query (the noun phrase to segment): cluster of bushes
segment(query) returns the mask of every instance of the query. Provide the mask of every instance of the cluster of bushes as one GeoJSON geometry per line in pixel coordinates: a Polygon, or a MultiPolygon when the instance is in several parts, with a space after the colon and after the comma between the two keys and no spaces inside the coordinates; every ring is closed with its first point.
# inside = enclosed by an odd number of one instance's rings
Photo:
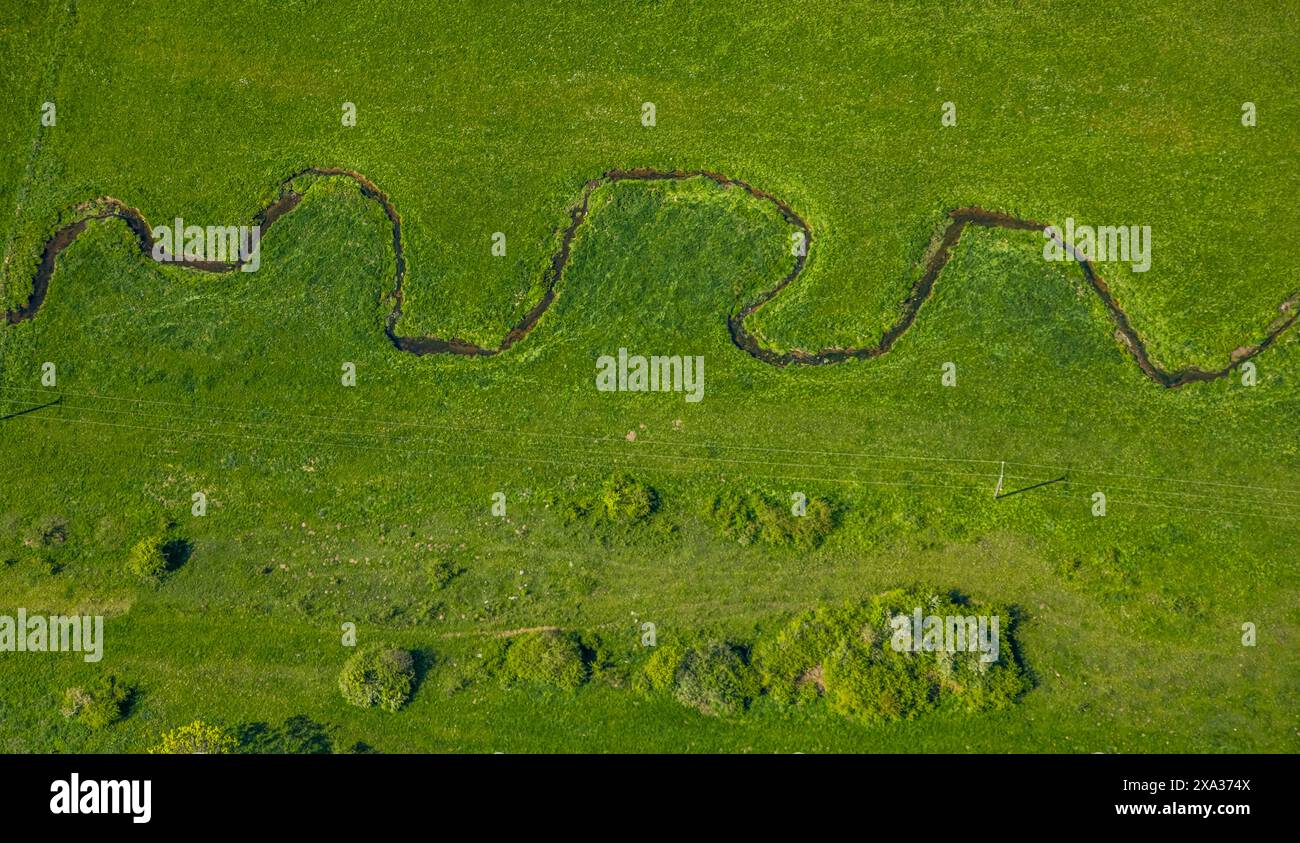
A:
{"type": "Polygon", "coordinates": [[[414,689],[416,676],[414,654],[403,649],[372,646],[360,649],[347,660],[340,674],[338,684],[343,697],[348,703],[361,707],[377,707],[394,713],[408,701],[414,689]]]}
{"type": "MultiPolygon", "coordinates": [[[[453,692],[478,681],[491,680],[508,687],[542,687],[571,692],[588,682],[596,671],[609,662],[598,646],[589,646],[575,634],[558,630],[545,629],[504,637],[487,638],[476,656],[466,662],[448,661],[443,679],[444,690],[453,692]]],[[[360,649],[347,660],[339,676],[339,688],[346,702],[362,707],[378,707],[391,713],[407,704],[415,689],[417,674],[414,654],[405,650],[374,646],[360,649]]]]}
{"type": "MultiPolygon", "coordinates": [[[[230,728],[199,719],[163,733],[156,744],[147,751],[154,754],[297,754],[331,754],[335,752],[332,733],[336,728],[313,720],[309,716],[298,714],[285,719],[281,725],[275,726],[265,722],[245,722],[230,728]]],[[[349,753],[369,753],[375,751],[368,744],[359,741],[342,750],[349,753]]]]}
{"type": "MultiPolygon", "coordinates": [[[[20,540],[12,552],[7,548],[15,545],[0,546],[0,559],[7,565],[16,565],[21,562],[33,564],[34,570],[54,575],[63,569],[66,559],[77,555],[67,519],[57,516],[46,516],[34,520],[10,533],[20,540]]],[[[191,547],[189,542],[175,534],[175,525],[167,524],[141,537],[129,550],[125,562],[126,571],[136,577],[155,585],[187,561],[191,547]]],[[[116,544],[122,539],[115,535],[110,539],[98,534],[97,542],[116,544]]]]}
{"type": "Polygon", "coordinates": [[[557,505],[566,523],[581,523],[589,526],[612,525],[626,526],[643,522],[658,510],[660,501],[657,491],[644,482],[626,473],[621,472],[604,479],[597,495],[567,495],[560,498],[550,498],[548,505],[557,505]]]}
{"type": "Polygon", "coordinates": [[[163,734],[158,745],[149,750],[154,754],[230,754],[238,751],[238,740],[222,727],[200,720],[196,720],[191,723],[174,729],[163,734]]]}
{"type": "MultiPolygon", "coordinates": [[[[899,590],[840,607],[822,607],[796,615],[773,634],[760,637],[754,648],[754,661],[765,689],[777,701],[792,704],[823,696],[831,710],[848,717],[866,721],[910,718],[940,708],[972,711],[1005,708],[1031,686],[1017,658],[1011,636],[1014,615],[1004,607],[993,605],[973,606],[956,597],[923,590],[899,590]],[[970,640],[969,628],[956,619],[978,616],[997,620],[996,652],[981,650],[979,641],[970,640]],[[920,641],[912,636],[912,615],[918,607],[927,621],[920,641]],[[950,628],[964,633],[960,643],[947,634],[950,628]],[[944,619],[955,619],[945,627],[944,619]]],[[[992,635],[991,622],[984,628],[992,635]]]]}
{"type": "Polygon", "coordinates": [[[960,597],[922,589],[897,590],[840,606],[820,607],[791,616],[757,635],[751,645],[715,635],[666,640],[630,659],[607,652],[601,640],[552,629],[484,640],[480,650],[447,688],[450,693],[489,676],[507,686],[551,688],[571,692],[596,679],[617,686],[627,681],[643,692],[666,695],[685,706],[710,716],[736,716],[760,700],[781,709],[816,704],[842,716],[864,722],[909,719],[940,709],[969,712],[1005,708],[1032,686],[1017,657],[1012,637],[1014,615],[1002,606],[968,604],[960,597]]]}
{"type": "Polygon", "coordinates": [[[826,500],[818,498],[806,499],[802,514],[796,514],[793,506],[762,492],[729,490],[716,496],[709,506],[708,515],[725,537],[746,545],[761,542],[771,546],[810,549],[819,545],[834,527],[834,510],[826,500]]]}
{"type": "Polygon", "coordinates": [[[797,614],[778,627],[760,634],[750,649],[720,639],[691,644],[664,643],[642,664],[639,686],[672,695],[679,702],[706,714],[731,715],[744,710],[761,695],[783,708],[821,701],[836,714],[864,722],[910,719],[933,710],[979,711],[1006,708],[1032,686],[1018,660],[1010,637],[1013,615],[1002,606],[969,606],[956,597],[920,590],[898,590],[840,607],[821,607],[797,614]],[[979,642],[963,639],[964,646],[950,650],[947,645],[910,650],[913,613],[919,607],[926,618],[998,617],[997,652],[979,649],[979,642]],[[900,641],[905,627],[909,641],[900,641]]]}
{"type": "Polygon", "coordinates": [[[101,729],[123,719],[128,712],[135,689],[112,675],[102,677],[96,684],[88,688],[72,687],[65,692],[61,710],[64,717],[73,718],[91,729],[101,729]]]}
{"type": "MultiPolygon", "coordinates": [[[[760,632],[750,645],[716,636],[664,641],[639,659],[615,658],[600,639],[549,628],[485,640],[468,673],[458,673],[448,692],[489,676],[507,687],[551,688],[570,693],[597,679],[618,685],[627,680],[643,692],[667,695],[682,705],[710,716],[739,716],[758,701],[781,709],[817,704],[838,715],[864,722],[910,719],[934,711],[975,712],[1009,707],[1032,686],[1011,639],[1015,614],[1000,605],[972,605],[959,596],[922,589],[898,589],[860,601],[806,610],[760,632]],[[966,632],[958,647],[946,632],[960,628],[966,632]],[[984,627],[971,622],[985,617],[984,627]]],[[[275,729],[265,724],[249,724],[236,735],[200,720],[165,734],[155,752],[234,752],[244,745],[257,751],[330,752],[333,747],[327,728],[300,716],[275,729]]],[[[346,662],[339,677],[340,692],[350,704],[396,712],[411,698],[417,679],[415,655],[406,650],[374,645],[357,651],[346,662]]],[[[131,690],[110,676],[93,690],[69,689],[64,712],[97,728],[125,715],[131,690]]]]}
{"type": "MultiPolygon", "coordinates": [[[[333,752],[333,747],[328,728],[303,715],[289,717],[279,728],[265,723],[245,723],[231,730],[199,719],[160,735],[160,742],[148,751],[158,754],[225,754],[239,752],[262,754],[316,754],[333,752]]],[[[89,687],[71,687],[65,692],[61,707],[62,716],[77,721],[91,729],[102,729],[123,719],[129,714],[136,691],[136,687],[108,674],[89,687]]]]}
{"type": "Polygon", "coordinates": [[[760,691],[756,675],[749,664],[744,648],[723,640],[713,639],[690,645],[668,643],[656,648],[644,667],[644,683],[654,690],[668,692],[680,703],[708,715],[730,716],[745,710],[760,691]]]}

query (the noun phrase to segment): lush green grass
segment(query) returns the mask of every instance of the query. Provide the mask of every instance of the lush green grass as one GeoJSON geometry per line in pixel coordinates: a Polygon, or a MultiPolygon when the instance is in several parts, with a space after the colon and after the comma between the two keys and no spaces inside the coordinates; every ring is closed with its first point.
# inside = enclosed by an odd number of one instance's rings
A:
{"type": "MultiPolygon", "coordinates": [[[[589,4],[557,12],[526,3],[503,3],[488,12],[466,3],[434,15],[420,3],[388,3],[381,12],[327,14],[306,3],[236,3],[219,17],[177,4],[138,2],[129,9],[83,3],[62,41],[59,131],[47,132],[20,230],[18,255],[28,257],[58,211],[93,194],[109,193],[140,207],[152,221],[181,214],[198,222],[244,220],[284,174],[311,164],[340,164],[364,171],[395,197],[408,223],[412,269],[409,328],[492,341],[529,306],[527,292],[552,245],[549,236],[584,180],[616,165],[712,167],[772,190],[804,213],[821,239],[807,278],[766,319],[772,339],[804,347],[858,342],[886,325],[940,213],[955,205],[978,204],[1048,220],[1151,224],[1156,240],[1155,267],[1143,277],[1110,266],[1118,293],[1167,365],[1215,362],[1254,335],[1293,286],[1285,258],[1294,211],[1297,104],[1294,99],[1296,12],[1284,4],[1225,9],[1218,4],[1041,5],[966,3],[935,10],[927,3],[736,12],[678,3],[589,4]],[[493,261],[487,245],[494,230],[512,237],[511,257],[493,261]],[[1261,117],[1253,131],[1239,125],[1241,102],[1256,101],[1261,117]],[[659,123],[650,131],[638,121],[643,101],[656,102],[659,123]],[[944,101],[958,104],[958,127],[939,125],[944,101]],[[360,108],[356,128],[339,123],[345,100],[360,108]],[[122,14],[159,22],[158,27],[122,27],[122,14]]],[[[21,288],[25,265],[16,259],[6,280],[21,288]]],[[[35,63],[49,47],[38,37],[29,49],[35,63]]]]}
{"type": "MultiPolygon", "coordinates": [[[[969,230],[911,332],[879,361],[777,370],[733,347],[724,317],[790,270],[788,225],[744,192],[698,181],[600,188],[553,306],[530,337],[497,359],[417,358],[394,351],[380,333],[394,257],[382,214],[346,183],[323,181],[266,238],[261,271],[211,277],[145,261],[121,224],[94,225],[64,256],[41,315],[0,333],[0,382],[9,410],[62,393],[64,405],[0,422],[0,562],[0,608],[106,613],[105,660],[0,653],[0,750],[143,750],[164,730],[199,717],[232,725],[304,714],[332,726],[338,750],[361,741],[383,750],[1076,751],[1296,750],[1300,748],[1296,532],[1300,350],[1290,336],[1258,358],[1260,386],[1228,380],[1166,392],[1142,377],[1074,267],[1042,262],[1039,235],[969,230]],[[814,708],[792,713],[760,699],[748,713],[714,719],[635,689],[617,669],[572,693],[462,679],[498,631],[550,625],[606,639],[624,668],[640,657],[641,626],[749,642],[794,612],[922,582],[1021,610],[1017,639],[1035,686],[1011,711],[863,726],[814,708]],[[734,543],[708,515],[726,491],[787,501],[794,490],[833,503],[837,527],[815,549],[734,543]],[[421,652],[424,675],[410,703],[396,714],[347,706],[338,691],[342,623],[357,623],[360,643],[389,643],[421,652]],[[707,397],[596,393],[594,360],[617,351],[704,355],[707,397]],[[658,512],[632,526],[565,519],[565,502],[598,497],[603,480],[624,469],[658,490],[658,512]],[[64,691],[110,672],[139,685],[128,719],[94,733],[58,714],[64,691]],[[194,552],[156,588],[126,572],[128,548],[170,519],[194,552]],[[1011,490],[1067,473],[1069,481],[994,502],[991,487],[1005,458],[1011,490]],[[40,390],[41,362],[58,363],[59,390],[40,390]],[[1110,496],[1106,518],[1089,514],[1095,490],[1110,496]],[[357,364],[357,388],[339,385],[342,362],[357,364]],[[208,495],[208,516],[190,516],[190,495],[208,495]],[[1259,646],[1240,646],[1245,621],[1259,626],[1259,646]],[[956,362],[958,386],[940,386],[940,367],[956,362]],[[507,494],[507,518],[489,513],[495,491],[507,494]]],[[[526,308],[581,183],[611,166],[710,167],[775,191],[809,219],[815,237],[807,273],[754,322],[775,345],[870,342],[893,316],[944,209],[971,203],[1041,218],[1150,223],[1157,239],[1153,271],[1112,281],[1135,326],[1164,363],[1215,362],[1256,335],[1290,287],[1285,260],[1295,184],[1294,13],[1090,5],[1078,34],[1065,27],[1081,10],[1030,7],[886,8],[758,15],[669,4],[588,7],[323,14],[301,5],[247,6],[240,20],[143,3],[129,13],[167,26],[124,30],[117,10],[81,5],[60,42],[59,123],[42,135],[6,275],[10,300],[22,299],[41,238],[74,201],[110,193],[160,223],[178,214],[198,224],[245,222],[283,176],[306,164],[348,165],[376,179],[402,212],[410,262],[407,334],[429,330],[493,343],[526,308]],[[1260,103],[1260,127],[1247,131],[1237,120],[1243,99],[1260,103]],[[490,258],[490,232],[508,232],[508,258],[490,258]],[[357,128],[338,125],[341,101],[360,105],[357,128]],[[959,126],[939,127],[942,101],[958,102],[959,126]],[[657,102],[659,126],[640,126],[639,104],[657,102]]],[[[0,31],[10,56],[49,49],[43,24],[0,31]]],[[[4,172],[23,173],[36,133],[3,136],[4,172]]],[[[3,74],[39,100],[40,73],[6,59],[3,74]]]]}

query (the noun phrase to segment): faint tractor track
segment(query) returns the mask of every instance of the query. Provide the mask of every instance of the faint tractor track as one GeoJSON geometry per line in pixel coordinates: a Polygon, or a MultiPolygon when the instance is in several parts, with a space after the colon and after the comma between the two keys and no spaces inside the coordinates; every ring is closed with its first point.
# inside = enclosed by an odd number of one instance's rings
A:
{"type": "Polygon", "coordinates": [[[546,625],[502,630],[468,630],[439,633],[438,637],[445,638],[490,637],[501,638],[509,638],[527,634],[540,633],[559,633],[564,631],[563,627],[546,625]]]}

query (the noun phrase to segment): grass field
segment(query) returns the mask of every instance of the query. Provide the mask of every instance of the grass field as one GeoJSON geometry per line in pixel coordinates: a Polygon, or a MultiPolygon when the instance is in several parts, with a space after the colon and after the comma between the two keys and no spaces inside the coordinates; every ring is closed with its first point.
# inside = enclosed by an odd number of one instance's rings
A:
{"type": "MultiPolygon", "coordinates": [[[[1166,390],[1142,375],[1076,264],[1044,262],[1040,233],[968,229],[912,327],[884,357],[825,366],[770,366],[735,348],[726,318],[791,272],[790,223],[745,191],[694,179],[597,187],[551,305],[528,336],[498,357],[416,356],[396,350],[382,332],[397,261],[387,218],[348,181],[319,179],[265,237],[259,271],[210,274],[148,260],[120,221],[95,222],[62,254],[40,313],[0,331],[0,416],[61,402],[0,421],[0,612],[104,614],[104,659],[0,652],[0,751],[146,751],[164,731],[200,718],[240,733],[305,714],[339,751],[791,751],[1294,752],[1300,749],[1300,347],[1292,330],[1252,360],[1259,372],[1166,390]],[[1033,687],[1005,709],[866,723],[758,694],[742,712],[708,715],[641,686],[643,622],[666,640],[764,641],[793,614],[916,584],[1016,609],[1015,646],[1033,687]],[[795,491],[830,504],[834,526],[811,548],[736,542],[708,514],[719,494],[764,495],[785,505],[795,491]],[[358,639],[418,653],[418,687],[400,712],[355,708],[339,695],[342,624],[356,624],[358,639]],[[576,633],[596,654],[576,692],[501,681],[486,666],[516,631],[541,626],[576,633]],[[706,398],[596,391],[596,358],[619,351],[704,357],[706,398]],[[59,712],[65,691],[110,673],[137,688],[125,719],[95,730],[59,712]],[[621,471],[654,488],[657,511],[633,524],[576,516],[621,471]],[[129,549],[167,522],[188,547],[184,562],[155,584],[127,571],[129,549]],[[994,500],[1003,461],[1008,490],[1065,480],[994,500]],[[56,363],[57,385],[42,386],[43,363],[56,363]],[[342,364],[355,364],[356,387],[341,384],[342,364]]],[[[1300,15],[1286,4],[802,4],[799,10],[732,3],[410,4],[324,13],[312,4],[98,3],[8,7],[0,21],[0,210],[5,308],[26,303],[45,240],[84,200],[112,195],[157,224],[247,224],[290,174],[314,166],[356,169],[381,187],[401,216],[406,275],[402,335],[434,334],[494,346],[533,306],[582,186],[612,168],[705,169],[741,179],[788,202],[814,232],[803,273],[747,323],[774,350],[872,345],[895,320],[948,210],[972,205],[1043,221],[1151,225],[1152,270],[1101,263],[1100,270],[1157,363],[1220,369],[1234,349],[1256,343],[1293,293],[1300,15]],[[44,101],[57,104],[57,124],[41,126],[44,101]],[[1245,101],[1257,105],[1258,125],[1241,125],[1245,101]],[[957,125],[941,125],[943,103],[956,103],[957,125]],[[356,126],[341,125],[343,102],[356,104],[356,126]],[[656,103],[655,126],[642,125],[642,102],[656,103]],[[506,257],[491,254],[496,231],[507,234],[506,257]]]]}

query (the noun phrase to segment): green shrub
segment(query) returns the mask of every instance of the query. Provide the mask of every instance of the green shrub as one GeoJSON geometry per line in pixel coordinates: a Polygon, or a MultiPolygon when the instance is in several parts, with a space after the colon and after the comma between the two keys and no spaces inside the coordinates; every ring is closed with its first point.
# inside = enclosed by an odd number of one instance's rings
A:
{"type": "Polygon", "coordinates": [[[756,676],[738,649],[729,643],[715,641],[686,650],[676,671],[673,682],[673,696],[678,702],[709,715],[732,715],[744,710],[759,691],[756,676]]]}
{"type": "Polygon", "coordinates": [[[725,537],[746,545],[759,542],[776,547],[792,547],[810,549],[819,545],[834,526],[833,509],[827,501],[817,498],[807,500],[803,516],[795,515],[787,505],[759,492],[739,492],[730,490],[715,496],[707,513],[725,537]]]}
{"type": "Polygon", "coordinates": [[[574,636],[554,631],[523,634],[511,640],[505,655],[504,666],[505,675],[509,681],[539,684],[573,691],[587,679],[588,669],[580,644],[574,636]]]}
{"type": "Polygon", "coordinates": [[[145,537],[132,547],[127,560],[127,570],[138,577],[151,582],[157,582],[167,573],[168,562],[165,552],[167,538],[165,534],[160,533],[145,537]]]}
{"type": "Polygon", "coordinates": [[[617,474],[607,479],[602,486],[601,501],[605,515],[614,522],[631,523],[644,519],[654,512],[657,507],[657,495],[652,488],[626,474],[617,474]]]}
{"type": "Polygon", "coordinates": [[[230,754],[237,750],[238,744],[235,738],[219,726],[209,724],[201,720],[197,720],[189,724],[177,728],[162,735],[160,743],[149,751],[155,754],[230,754]]]}
{"type": "Polygon", "coordinates": [[[753,660],[765,691],[779,704],[798,705],[823,697],[831,711],[862,721],[910,719],[940,707],[965,712],[1009,707],[1031,684],[1014,654],[1011,613],[1001,606],[969,606],[950,597],[922,590],[896,590],[861,602],[833,608],[821,607],[796,615],[778,629],[762,634],[754,645],[753,660]],[[978,651],[897,651],[892,645],[894,616],[910,614],[919,606],[926,615],[947,616],[996,615],[999,619],[999,654],[996,662],[984,663],[978,651]]]}
{"type": "Polygon", "coordinates": [[[910,719],[938,707],[940,686],[936,673],[931,672],[932,663],[920,654],[900,654],[861,642],[847,641],[825,660],[823,675],[825,692],[830,709],[844,716],[864,721],[910,719]]]}
{"type": "Polygon", "coordinates": [[[584,633],[579,643],[582,657],[587,667],[587,681],[601,681],[614,687],[621,687],[627,678],[626,663],[621,659],[622,654],[610,638],[597,632],[584,633]]]}
{"type": "Polygon", "coordinates": [[[597,490],[565,490],[548,493],[544,498],[546,508],[556,511],[565,525],[576,525],[591,529],[631,526],[645,521],[659,509],[659,495],[651,486],[625,473],[616,473],[603,481],[597,490]]]}
{"type": "Polygon", "coordinates": [[[61,711],[65,717],[75,718],[91,729],[101,729],[125,717],[133,691],[131,687],[111,675],[103,677],[88,690],[78,687],[69,688],[65,694],[61,711]]]}
{"type": "Polygon", "coordinates": [[[405,704],[412,694],[415,678],[414,658],[410,652],[401,649],[372,646],[358,650],[346,662],[339,676],[339,687],[345,701],[360,707],[378,707],[386,711],[395,712],[405,704]]]}
{"type": "Polygon", "coordinates": [[[817,547],[834,528],[834,511],[828,502],[819,498],[814,498],[807,501],[805,514],[800,517],[794,517],[787,514],[785,519],[786,533],[790,536],[789,541],[797,547],[805,549],[817,547]]]}
{"type": "Polygon", "coordinates": [[[436,681],[436,690],[449,697],[474,685],[503,678],[507,639],[496,637],[483,638],[475,650],[456,656],[450,656],[440,662],[439,670],[430,676],[436,681]]]}
{"type": "Polygon", "coordinates": [[[650,690],[661,691],[671,689],[685,653],[684,647],[674,644],[664,644],[656,647],[644,665],[643,674],[650,690]]]}
{"type": "Polygon", "coordinates": [[[787,704],[818,698],[824,691],[824,669],[827,658],[838,650],[842,642],[854,638],[857,615],[843,610],[819,607],[796,615],[777,630],[760,635],[753,648],[753,661],[765,689],[778,703],[787,704]]]}
{"type": "Polygon", "coordinates": [[[427,565],[427,573],[431,584],[436,591],[445,588],[454,579],[464,571],[454,563],[446,560],[437,560],[427,565]]]}

